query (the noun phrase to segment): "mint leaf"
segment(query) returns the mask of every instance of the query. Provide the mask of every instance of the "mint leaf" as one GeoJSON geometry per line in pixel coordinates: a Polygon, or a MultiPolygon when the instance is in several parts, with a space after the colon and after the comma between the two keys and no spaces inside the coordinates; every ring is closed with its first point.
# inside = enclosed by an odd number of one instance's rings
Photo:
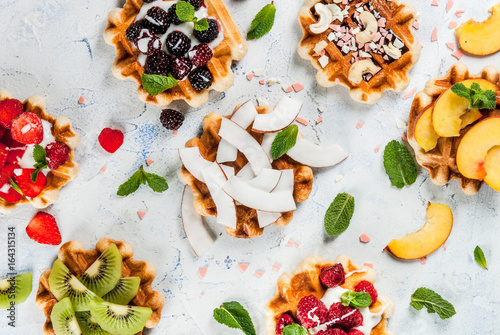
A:
{"type": "Polygon", "coordinates": [[[22,191],[19,187],[14,181],[11,177],[10,179],[10,183],[13,189],[19,193],[19,194],[24,195],[22,191]]]}
{"type": "Polygon", "coordinates": [[[207,19],[205,18],[202,19],[194,23],[194,29],[198,31],[203,31],[208,29],[209,28],[209,24],[207,19]]]}
{"type": "Polygon", "coordinates": [[[176,14],[181,21],[185,22],[189,22],[193,21],[194,17],[194,6],[189,3],[185,1],[178,1],[176,5],[176,14]]]}
{"type": "Polygon", "coordinates": [[[484,109],[496,109],[496,92],[489,90],[482,90],[479,84],[474,82],[472,83],[470,88],[468,88],[462,83],[458,83],[452,86],[451,91],[457,95],[465,98],[469,100],[469,109],[477,109],[475,110],[484,109]]]}
{"type": "Polygon", "coordinates": [[[155,174],[144,172],[146,180],[148,185],[154,192],[158,192],[161,193],[167,190],[168,189],[168,185],[165,179],[165,178],[155,174]]]}
{"type": "Polygon", "coordinates": [[[417,170],[415,162],[411,154],[403,144],[393,140],[386,145],[384,152],[384,164],[385,170],[390,179],[392,185],[398,188],[402,188],[406,185],[411,185],[416,181],[417,175],[417,170]]]}
{"type": "Polygon", "coordinates": [[[325,229],[329,236],[334,235],[338,235],[345,231],[348,227],[353,214],[355,206],[355,202],[353,197],[346,193],[339,193],[329,207],[326,212],[324,221],[325,229]]]}
{"type": "Polygon", "coordinates": [[[467,88],[463,83],[456,83],[451,87],[451,91],[457,95],[461,97],[468,98],[466,99],[471,100],[471,89],[467,88]]]}
{"type": "Polygon", "coordinates": [[[249,31],[247,34],[247,38],[250,40],[258,39],[269,32],[273,26],[275,18],[276,8],[273,2],[263,7],[257,14],[253,20],[249,31]]]}
{"type": "Polygon", "coordinates": [[[48,166],[48,163],[46,157],[46,151],[41,145],[37,144],[34,148],[33,153],[33,157],[36,163],[34,165],[35,170],[30,176],[32,181],[35,183],[39,172],[48,166]]]}
{"type": "Polygon", "coordinates": [[[168,189],[168,185],[166,181],[163,177],[144,171],[143,166],[141,166],[139,170],[134,173],[126,182],[119,186],[117,193],[117,195],[122,196],[126,196],[134,192],[138,189],[141,184],[145,185],[146,183],[153,191],[161,193],[168,189]]]}
{"type": "Polygon", "coordinates": [[[482,249],[478,246],[477,245],[474,251],[474,257],[476,262],[483,268],[487,270],[488,270],[487,263],[482,249]]]}
{"type": "Polygon", "coordinates": [[[282,131],[278,133],[273,141],[271,148],[271,153],[273,160],[275,160],[282,156],[289,150],[295,146],[298,134],[298,125],[291,125],[282,131]]]}
{"type": "Polygon", "coordinates": [[[214,309],[213,316],[216,321],[229,327],[242,330],[245,335],[256,335],[255,329],[252,321],[249,314],[243,307],[240,303],[234,301],[232,302],[226,302],[222,304],[219,308],[214,309]]]}
{"type": "Polygon", "coordinates": [[[309,333],[306,328],[303,327],[303,326],[296,323],[294,324],[288,325],[284,327],[282,331],[282,335],[309,335],[309,333]]]}
{"type": "Polygon", "coordinates": [[[172,75],[166,76],[150,74],[143,73],[141,77],[142,84],[146,92],[152,96],[155,96],[164,91],[178,85],[178,82],[172,75]]]}
{"type": "Polygon", "coordinates": [[[345,306],[349,306],[355,308],[361,308],[368,307],[372,304],[372,300],[370,294],[366,292],[362,292],[346,291],[348,292],[344,292],[340,298],[341,299],[341,303],[345,306]]]}
{"type": "Polygon", "coordinates": [[[427,308],[428,313],[437,313],[441,319],[446,319],[451,317],[456,314],[456,312],[452,304],[445,300],[440,295],[433,291],[424,287],[418,289],[411,295],[411,301],[410,305],[416,309],[420,311],[423,307],[427,308]]]}

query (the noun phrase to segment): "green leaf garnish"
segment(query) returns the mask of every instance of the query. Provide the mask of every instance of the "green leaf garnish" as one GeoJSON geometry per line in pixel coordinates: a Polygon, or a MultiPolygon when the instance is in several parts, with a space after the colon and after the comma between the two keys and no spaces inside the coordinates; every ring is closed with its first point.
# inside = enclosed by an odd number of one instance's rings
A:
{"type": "Polygon", "coordinates": [[[232,302],[226,302],[222,304],[219,308],[214,309],[213,314],[214,319],[218,322],[227,326],[228,327],[242,330],[245,335],[256,335],[255,329],[253,323],[249,314],[243,307],[240,303],[234,301],[232,302]]]}
{"type": "Polygon", "coordinates": [[[368,307],[372,304],[372,300],[370,294],[366,292],[345,291],[342,295],[340,299],[341,299],[341,303],[345,306],[350,306],[354,308],[361,308],[368,307]]]}
{"type": "Polygon", "coordinates": [[[303,327],[303,326],[296,323],[294,324],[288,325],[283,328],[282,335],[309,335],[309,333],[306,328],[303,327]]]}
{"type": "Polygon", "coordinates": [[[178,85],[178,81],[171,75],[167,76],[143,73],[141,77],[142,84],[146,92],[152,96],[155,96],[164,91],[178,85]]]}
{"type": "Polygon", "coordinates": [[[126,196],[134,192],[138,189],[141,184],[143,185],[147,184],[153,191],[161,193],[168,189],[168,185],[166,181],[163,177],[144,171],[143,166],[141,166],[139,170],[134,173],[126,182],[119,186],[117,193],[117,195],[122,196],[126,196]]]}
{"type": "Polygon", "coordinates": [[[282,156],[289,150],[295,146],[298,134],[298,125],[291,125],[279,133],[278,133],[273,141],[271,148],[271,153],[273,160],[275,160],[282,156]]]}
{"type": "Polygon", "coordinates": [[[179,19],[184,22],[194,22],[194,29],[198,31],[203,31],[209,28],[208,20],[205,18],[198,20],[194,15],[195,13],[194,6],[188,2],[184,1],[179,1],[176,5],[176,14],[179,19]]]}
{"type": "Polygon", "coordinates": [[[203,31],[209,28],[209,24],[207,19],[205,18],[202,19],[194,23],[194,29],[198,31],[203,31]]]}
{"type": "Polygon", "coordinates": [[[406,185],[411,185],[416,181],[417,175],[417,168],[414,160],[410,152],[403,144],[393,140],[386,145],[384,152],[384,164],[385,170],[390,179],[392,185],[398,188],[402,188],[406,185]]]}
{"type": "Polygon", "coordinates": [[[10,183],[13,189],[19,193],[19,194],[24,195],[22,191],[19,187],[14,181],[11,177],[10,179],[10,183]]]}
{"type": "Polygon", "coordinates": [[[34,165],[35,171],[30,175],[32,182],[36,182],[38,175],[39,172],[44,169],[48,166],[48,163],[46,157],[46,152],[44,148],[38,144],[34,147],[33,153],[33,157],[36,163],[34,165]]]}
{"type": "Polygon", "coordinates": [[[474,257],[476,262],[483,268],[487,270],[488,270],[487,263],[484,254],[482,250],[479,246],[475,246],[477,247],[474,250],[474,257]]]}
{"type": "Polygon", "coordinates": [[[423,307],[427,308],[428,313],[437,313],[441,319],[446,319],[451,317],[456,314],[456,312],[452,304],[445,300],[440,295],[433,291],[424,287],[418,289],[411,295],[411,301],[410,305],[416,309],[420,311],[423,307]]]}
{"type": "Polygon", "coordinates": [[[336,197],[327,210],[325,216],[324,223],[326,232],[330,235],[338,235],[345,231],[348,227],[351,219],[354,212],[355,204],[354,198],[350,195],[346,193],[339,193],[336,197]]]}
{"type": "Polygon", "coordinates": [[[469,100],[469,109],[473,109],[477,110],[482,109],[496,109],[496,92],[489,90],[482,90],[479,84],[474,82],[469,89],[462,83],[457,83],[451,87],[451,91],[457,95],[465,98],[469,100]]]}
{"type": "Polygon", "coordinates": [[[247,34],[247,39],[252,40],[260,38],[269,32],[273,26],[275,18],[276,8],[273,2],[263,7],[257,14],[253,20],[249,31],[247,34]]]}

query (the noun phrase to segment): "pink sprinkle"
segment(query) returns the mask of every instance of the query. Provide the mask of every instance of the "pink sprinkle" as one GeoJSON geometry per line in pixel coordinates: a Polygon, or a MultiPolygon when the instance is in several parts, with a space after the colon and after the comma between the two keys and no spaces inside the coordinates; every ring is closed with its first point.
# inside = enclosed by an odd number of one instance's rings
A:
{"type": "Polygon", "coordinates": [[[175,136],[177,136],[178,132],[176,129],[175,131],[173,131],[172,135],[175,136]]]}
{"type": "Polygon", "coordinates": [[[304,85],[300,83],[296,83],[292,85],[292,87],[295,92],[299,92],[304,89],[304,85]]]}
{"type": "Polygon", "coordinates": [[[336,85],[340,83],[340,81],[337,77],[334,82],[335,86],[336,85]]]}
{"type": "Polygon", "coordinates": [[[290,240],[287,242],[287,246],[293,246],[294,244],[292,240],[290,240]]]}
{"type": "Polygon", "coordinates": [[[437,31],[437,27],[435,27],[432,33],[431,37],[431,41],[433,42],[438,40],[437,31]]]}
{"type": "Polygon", "coordinates": [[[246,75],[247,80],[250,81],[254,78],[255,75],[252,73],[250,73],[246,75]]]}
{"type": "Polygon", "coordinates": [[[154,161],[154,160],[148,157],[146,160],[147,165],[150,166],[154,161]]]}
{"type": "Polygon", "coordinates": [[[363,234],[359,236],[359,238],[360,242],[365,243],[371,242],[370,241],[371,239],[367,234],[363,233],[363,234]]]}
{"type": "Polygon", "coordinates": [[[413,89],[404,96],[403,97],[404,100],[411,98],[416,92],[416,89],[415,88],[413,89]]]}
{"type": "Polygon", "coordinates": [[[306,126],[309,124],[309,121],[303,118],[299,117],[298,118],[297,116],[296,121],[299,123],[306,126]]]}
{"type": "Polygon", "coordinates": [[[255,271],[254,274],[259,277],[262,277],[264,274],[264,272],[262,271],[255,271]]]}
{"type": "Polygon", "coordinates": [[[298,248],[300,245],[298,242],[294,242],[294,246],[298,248]]]}
{"type": "Polygon", "coordinates": [[[141,220],[144,218],[147,212],[142,210],[138,210],[137,212],[141,220]]]}
{"type": "Polygon", "coordinates": [[[78,101],[79,104],[84,104],[85,103],[85,99],[83,95],[81,96],[80,97],[78,101]]]}
{"type": "Polygon", "coordinates": [[[197,271],[200,277],[203,278],[205,277],[207,270],[207,266],[204,267],[197,270],[199,271],[197,271]]]}
{"type": "Polygon", "coordinates": [[[286,88],[288,89],[285,90],[285,93],[289,93],[292,92],[293,88],[290,86],[286,88]]]}
{"type": "Polygon", "coordinates": [[[321,55],[319,54],[315,52],[315,53],[312,54],[313,57],[318,57],[321,55]]]}
{"type": "Polygon", "coordinates": [[[426,257],[423,257],[418,260],[423,264],[426,264],[426,257]]]}
{"type": "Polygon", "coordinates": [[[401,137],[403,141],[407,141],[407,137],[406,134],[402,134],[402,136],[401,137]]]}
{"type": "Polygon", "coordinates": [[[356,128],[359,129],[363,127],[363,123],[362,122],[358,122],[356,125],[356,128]]]}
{"type": "Polygon", "coordinates": [[[430,4],[433,6],[438,6],[438,1],[436,0],[432,0],[434,1],[430,4]]]}
{"type": "Polygon", "coordinates": [[[264,85],[265,83],[265,79],[261,79],[260,81],[259,79],[259,84],[264,85]]]}
{"type": "Polygon", "coordinates": [[[424,46],[425,45],[421,44],[421,48],[424,48],[424,46]]]}
{"type": "Polygon", "coordinates": [[[323,117],[321,116],[316,120],[316,124],[318,124],[322,122],[323,121],[323,117]]]}
{"type": "Polygon", "coordinates": [[[373,268],[373,264],[371,263],[366,262],[365,261],[364,266],[368,267],[373,268]]]}
{"type": "Polygon", "coordinates": [[[249,265],[248,263],[238,263],[237,266],[241,271],[243,273],[248,269],[249,265]]]}
{"type": "Polygon", "coordinates": [[[201,292],[200,295],[200,297],[203,297],[204,296],[204,292],[201,292]]]}
{"type": "Polygon", "coordinates": [[[378,27],[385,27],[386,22],[386,18],[383,18],[383,17],[379,19],[377,23],[378,25],[378,27]]]}
{"type": "Polygon", "coordinates": [[[448,42],[447,41],[446,46],[453,51],[455,50],[455,43],[453,42],[448,42]]]}
{"type": "Polygon", "coordinates": [[[452,7],[453,5],[453,0],[448,0],[446,10],[447,14],[452,7]]]}
{"type": "Polygon", "coordinates": [[[273,270],[278,271],[281,269],[280,265],[279,265],[275,263],[272,265],[273,270]]]}
{"type": "Polygon", "coordinates": [[[340,27],[340,25],[337,25],[331,24],[330,27],[332,30],[338,31],[338,30],[340,27]]]}
{"type": "Polygon", "coordinates": [[[378,146],[374,148],[374,152],[377,153],[380,151],[380,146],[379,148],[378,146]]]}
{"type": "Polygon", "coordinates": [[[447,249],[447,244],[443,244],[443,248],[446,249],[447,249]]]}
{"type": "Polygon", "coordinates": [[[99,172],[101,173],[101,174],[106,172],[107,168],[107,166],[106,168],[105,166],[101,168],[99,172]]]}
{"type": "Polygon", "coordinates": [[[456,16],[460,18],[463,14],[464,12],[465,14],[465,10],[457,10],[456,12],[456,16]]]}
{"type": "Polygon", "coordinates": [[[462,58],[463,54],[463,52],[459,49],[457,49],[454,53],[450,54],[458,60],[460,60],[462,58]]]}
{"type": "Polygon", "coordinates": [[[458,22],[456,21],[451,21],[449,24],[448,28],[451,29],[453,29],[457,27],[458,26],[458,22]]]}
{"type": "Polygon", "coordinates": [[[321,52],[321,56],[324,56],[326,54],[326,50],[324,48],[321,52]]]}
{"type": "Polygon", "coordinates": [[[413,28],[418,30],[419,28],[419,22],[415,21],[412,26],[413,26],[413,28]]]}
{"type": "Polygon", "coordinates": [[[381,32],[376,32],[376,33],[373,39],[374,42],[378,42],[382,36],[380,33],[381,32]]]}

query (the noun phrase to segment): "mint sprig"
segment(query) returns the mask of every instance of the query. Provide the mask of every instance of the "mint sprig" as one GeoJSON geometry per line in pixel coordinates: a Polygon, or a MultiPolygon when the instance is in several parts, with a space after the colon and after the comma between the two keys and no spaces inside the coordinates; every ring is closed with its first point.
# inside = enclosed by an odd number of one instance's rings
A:
{"type": "Polygon", "coordinates": [[[451,87],[451,91],[457,95],[465,98],[469,100],[469,109],[477,109],[475,110],[484,109],[496,109],[496,92],[489,90],[482,90],[479,84],[474,82],[469,89],[462,83],[457,83],[451,87]]]}
{"type": "Polygon", "coordinates": [[[22,191],[12,178],[8,178],[10,179],[10,183],[13,189],[17,192],[22,195],[24,195],[22,191]]]}
{"type": "Polygon", "coordinates": [[[253,20],[249,31],[247,34],[247,39],[252,40],[260,38],[266,34],[270,31],[274,24],[276,9],[273,1],[271,3],[263,7],[257,14],[253,20]]]}
{"type": "Polygon", "coordinates": [[[400,142],[393,140],[386,145],[384,152],[384,167],[386,172],[390,179],[392,185],[398,188],[402,188],[406,185],[411,185],[416,181],[417,175],[417,168],[414,160],[408,149],[400,142]]]}
{"type": "Polygon", "coordinates": [[[253,323],[249,314],[241,304],[235,301],[231,302],[227,302],[223,303],[219,308],[214,309],[213,314],[214,319],[218,322],[228,327],[236,329],[240,329],[246,335],[256,335],[256,332],[253,323]]]}
{"type": "Polygon", "coordinates": [[[171,75],[167,76],[143,73],[141,77],[142,84],[146,92],[152,96],[155,96],[166,90],[178,85],[178,81],[171,75]]]}
{"type": "Polygon", "coordinates": [[[271,154],[274,161],[282,156],[289,150],[295,146],[298,134],[298,125],[291,125],[279,133],[278,133],[272,143],[271,148],[271,154]]]}
{"type": "Polygon", "coordinates": [[[477,245],[474,251],[474,257],[476,262],[483,268],[487,270],[488,270],[487,262],[484,255],[482,249],[478,246],[477,245]]]}
{"type": "Polygon", "coordinates": [[[354,212],[355,204],[354,197],[353,197],[347,193],[339,193],[329,207],[325,215],[324,221],[325,229],[329,236],[338,235],[345,231],[348,227],[351,219],[354,212]]]}
{"type": "Polygon", "coordinates": [[[194,6],[188,2],[184,1],[179,1],[176,5],[176,14],[179,19],[184,22],[194,22],[194,29],[198,31],[202,31],[207,30],[209,26],[206,18],[199,20],[195,17],[195,13],[194,6]]]}
{"type": "Polygon", "coordinates": [[[368,307],[372,304],[372,300],[370,294],[366,292],[361,291],[361,292],[350,291],[346,291],[340,297],[342,305],[347,306],[349,306],[355,308],[363,308],[368,307]]]}
{"type": "Polygon", "coordinates": [[[282,335],[309,335],[309,333],[307,329],[301,325],[296,323],[290,325],[288,325],[284,327],[282,331],[282,335]]]}
{"type": "Polygon", "coordinates": [[[48,166],[48,163],[46,157],[46,153],[45,149],[41,146],[37,144],[34,148],[33,153],[33,157],[36,163],[34,165],[35,170],[31,175],[31,180],[35,183],[39,172],[48,166]]]}
{"type": "Polygon", "coordinates": [[[162,193],[168,189],[168,185],[166,181],[163,177],[144,171],[143,166],[141,166],[129,179],[118,188],[117,195],[122,196],[126,196],[133,193],[138,189],[141,184],[143,185],[147,184],[154,192],[162,193]]]}
{"type": "Polygon", "coordinates": [[[445,300],[440,295],[433,291],[425,287],[421,287],[414,292],[411,297],[411,301],[410,305],[416,309],[420,310],[425,306],[429,314],[430,313],[437,313],[441,319],[446,319],[451,317],[456,314],[456,312],[452,304],[445,300]]]}

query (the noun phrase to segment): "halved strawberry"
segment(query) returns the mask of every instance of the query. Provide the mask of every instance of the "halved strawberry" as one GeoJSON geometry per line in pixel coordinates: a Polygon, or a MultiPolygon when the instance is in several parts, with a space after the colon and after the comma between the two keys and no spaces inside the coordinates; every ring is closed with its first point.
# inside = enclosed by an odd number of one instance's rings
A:
{"type": "Polygon", "coordinates": [[[40,118],[37,114],[30,112],[25,112],[11,122],[11,135],[13,139],[21,143],[28,144],[38,144],[42,142],[43,138],[43,127],[42,122],[40,118]]]}
{"type": "Polygon", "coordinates": [[[12,138],[11,131],[8,129],[7,129],[4,134],[1,142],[11,149],[19,148],[23,148],[27,146],[26,145],[17,141],[12,138]]]}
{"type": "Polygon", "coordinates": [[[56,222],[55,218],[51,215],[47,213],[43,212],[38,212],[30,222],[26,228],[26,231],[29,237],[35,241],[42,244],[57,245],[61,243],[61,235],[56,222]]]}
{"type": "Polygon", "coordinates": [[[8,151],[8,155],[6,161],[6,163],[11,164],[18,164],[21,160],[23,157],[26,150],[26,148],[22,148],[24,149],[12,149],[8,151]]]}
{"type": "Polygon", "coordinates": [[[2,139],[4,134],[6,130],[3,126],[0,125],[0,139],[2,139]]]}
{"type": "Polygon", "coordinates": [[[22,199],[22,195],[15,190],[12,186],[8,185],[6,187],[7,190],[4,193],[2,188],[0,188],[0,198],[4,199],[7,203],[15,203],[21,200],[22,199]]]}
{"type": "Polygon", "coordinates": [[[0,170],[0,187],[5,186],[3,185],[8,184],[10,185],[10,178],[14,179],[14,170],[19,169],[19,165],[15,164],[7,164],[1,169],[0,170]]]}
{"type": "Polygon", "coordinates": [[[34,197],[41,193],[45,187],[47,183],[47,179],[45,175],[41,172],[38,173],[36,181],[32,182],[31,178],[31,174],[36,170],[34,169],[23,169],[19,175],[14,172],[14,180],[21,190],[24,195],[28,197],[34,197]]]}
{"type": "Polygon", "coordinates": [[[9,151],[6,145],[2,143],[0,143],[0,168],[3,168],[7,160],[8,154],[9,156],[9,151]]]}
{"type": "Polygon", "coordinates": [[[12,120],[18,116],[23,112],[23,107],[22,103],[18,100],[14,99],[7,99],[0,102],[0,125],[5,128],[10,128],[12,120]]]}
{"type": "Polygon", "coordinates": [[[10,178],[14,179],[14,170],[19,169],[19,166],[16,164],[6,164],[0,171],[0,198],[2,198],[9,203],[13,203],[17,202],[22,199],[22,195],[15,190],[11,185],[10,178]]]}

